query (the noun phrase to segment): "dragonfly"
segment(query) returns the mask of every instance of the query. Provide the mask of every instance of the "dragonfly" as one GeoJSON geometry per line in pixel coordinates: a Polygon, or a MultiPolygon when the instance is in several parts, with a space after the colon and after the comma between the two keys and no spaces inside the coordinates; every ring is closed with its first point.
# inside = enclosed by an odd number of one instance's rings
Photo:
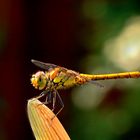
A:
{"type": "Polygon", "coordinates": [[[52,110],[53,112],[55,108],[56,98],[57,97],[60,102],[61,107],[59,111],[56,113],[56,117],[59,114],[64,107],[64,104],[58,92],[58,90],[66,89],[77,85],[82,85],[88,83],[94,83],[94,81],[101,80],[117,79],[130,78],[139,78],[140,76],[140,71],[128,72],[119,73],[101,74],[85,74],[77,72],[73,70],[68,69],[64,67],[59,66],[54,64],[41,62],[42,61],[34,60],[32,58],[31,62],[35,65],[39,67],[45,71],[39,71],[32,75],[31,79],[31,83],[35,89],[41,90],[42,91],[39,96],[35,97],[38,99],[46,95],[46,99],[44,103],[44,104],[48,104],[52,102],[52,110]]]}

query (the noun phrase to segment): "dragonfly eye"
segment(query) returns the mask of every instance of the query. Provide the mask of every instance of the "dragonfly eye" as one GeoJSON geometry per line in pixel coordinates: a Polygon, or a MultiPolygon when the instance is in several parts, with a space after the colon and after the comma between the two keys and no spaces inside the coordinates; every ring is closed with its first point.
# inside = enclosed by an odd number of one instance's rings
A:
{"type": "Polygon", "coordinates": [[[45,88],[46,86],[47,81],[45,73],[41,71],[37,72],[37,73],[32,75],[31,82],[32,85],[37,89],[41,90],[45,88]]]}

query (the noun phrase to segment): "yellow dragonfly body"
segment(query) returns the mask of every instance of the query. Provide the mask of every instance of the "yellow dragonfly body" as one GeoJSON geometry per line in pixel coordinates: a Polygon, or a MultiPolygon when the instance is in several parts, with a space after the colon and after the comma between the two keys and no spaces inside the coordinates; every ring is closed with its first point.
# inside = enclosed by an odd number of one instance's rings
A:
{"type": "Polygon", "coordinates": [[[61,89],[64,89],[75,86],[76,85],[81,85],[86,83],[95,81],[100,80],[114,79],[131,78],[138,78],[140,77],[140,73],[139,71],[133,72],[114,73],[112,74],[97,74],[99,75],[92,74],[94,75],[86,74],[82,74],[66,68],[52,64],[48,63],[41,62],[36,60],[31,60],[32,63],[39,67],[46,70],[45,71],[38,71],[37,73],[33,74],[31,79],[31,83],[36,89],[43,90],[43,91],[39,97],[38,95],[38,98],[43,97],[41,96],[47,95],[47,97],[45,103],[46,104],[51,102],[51,99],[53,99],[53,108],[54,110],[56,99],[56,95],[58,95],[58,99],[59,99],[62,106],[62,107],[57,114],[61,111],[64,106],[64,105],[57,91],[61,89]]]}

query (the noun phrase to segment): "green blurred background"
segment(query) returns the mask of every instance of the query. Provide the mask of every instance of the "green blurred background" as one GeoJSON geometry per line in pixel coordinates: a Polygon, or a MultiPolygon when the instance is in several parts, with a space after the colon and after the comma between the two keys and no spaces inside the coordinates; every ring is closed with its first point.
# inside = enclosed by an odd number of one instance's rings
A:
{"type": "MultiPolygon", "coordinates": [[[[27,100],[32,97],[37,95],[41,92],[36,90],[30,84],[30,76],[39,69],[29,62],[33,58],[42,61],[57,64],[84,73],[89,73],[94,74],[130,71],[135,71],[140,69],[140,8],[138,0],[80,0],[76,1],[62,0],[47,1],[27,0],[1,0],[0,5],[0,90],[0,140],[23,140],[34,139],[27,117],[26,108],[27,100]]],[[[100,81],[99,84],[104,85],[104,88],[98,87],[96,83],[73,88],[69,90],[60,91],[65,107],[59,116],[59,118],[66,129],[72,140],[140,140],[140,92],[139,79],[124,79],[120,80],[100,81]]]]}

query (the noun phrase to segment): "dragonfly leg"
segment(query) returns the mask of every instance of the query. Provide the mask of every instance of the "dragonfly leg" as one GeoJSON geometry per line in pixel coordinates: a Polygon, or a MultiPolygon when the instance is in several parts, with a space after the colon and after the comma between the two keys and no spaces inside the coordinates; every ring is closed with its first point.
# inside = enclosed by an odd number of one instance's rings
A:
{"type": "Polygon", "coordinates": [[[53,112],[55,108],[56,98],[56,91],[54,91],[53,94],[53,106],[52,110],[53,112]]]}
{"type": "MultiPolygon", "coordinates": [[[[58,112],[52,117],[52,121],[62,110],[64,108],[64,104],[57,90],[55,90],[55,93],[58,96],[58,100],[59,100],[61,107],[58,112]]],[[[56,98],[56,97],[55,97],[56,98]]],[[[55,100],[56,100],[56,99],[55,100]]]]}
{"type": "MultiPolygon", "coordinates": [[[[39,96],[35,97],[35,99],[39,99],[47,94],[48,91],[45,90],[42,92],[41,93],[39,96]]],[[[45,103],[43,103],[42,101],[42,103],[37,106],[39,106],[45,103]]]]}
{"type": "Polygon", "coordinates": [[[50,103],[51,103],[51,92],[48,92],[46,96],[46,98],[45,102],[41,102],[46,105],[50,103]]]}
{"type": "Polygon", "coordinates": [[[41,93],[40,95],[36,97],[36,99],[40,99],[42,97],[46,95],[46,99],[45,102],[41,102],[46,105],[50,103],[51,103],[51,92],[49,92],[46,90],[42,92],[41,93]]]}
{"type": "Polygon", "coordinates": [[[36,99],[40,99],[42,97],[46,95],[47,91],[45,89],[43,92],[42,91],[40,95],[36,97],[36,99]]]}

